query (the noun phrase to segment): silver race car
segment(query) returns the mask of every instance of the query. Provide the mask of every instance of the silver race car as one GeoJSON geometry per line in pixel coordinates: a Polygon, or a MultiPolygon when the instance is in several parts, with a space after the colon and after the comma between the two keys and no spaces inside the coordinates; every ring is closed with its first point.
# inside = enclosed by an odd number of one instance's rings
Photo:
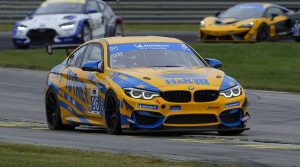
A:
{"type": "Polygon", "coordinates": [[[43,2],[38,9],[30,14],[23,20],[16,23],[13,30],[12,37],[14,45],[18,48],[28,48],[32,46],[43,46],[48,43],[67,44],[82,43],[94,38],[108,37],[111,36],[123,35],[123,22],[122,18],[116,16],[112,10],[111,7],[101,0],[48,0],[43,2]]]}

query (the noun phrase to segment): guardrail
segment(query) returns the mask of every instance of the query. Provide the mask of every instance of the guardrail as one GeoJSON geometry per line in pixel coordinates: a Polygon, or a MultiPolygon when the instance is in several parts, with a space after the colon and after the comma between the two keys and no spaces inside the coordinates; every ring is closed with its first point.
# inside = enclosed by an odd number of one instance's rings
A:
{"type": "MultiPolygon", "coordinates": [[[[229,7],[236,4],[246,2],[259,2],[259,0],[253,0],[249,1],[243,0],[120,0],[119,4],[115,0],[106,1],[111,5],[114,10],[116,14],[123,17],[127,23],[198,23],[202,18],[210,15],[214,15],[216,12],[223,11],[229,7]]],[[[14,22],[21,19],[25,17],[28,12],[35,10],[43,0],[0,0],[0,22],[14,22]]],[[[269,2],[274,3],[285,6],[291,9],[300,9],[300,0],[262,0],[265,2],[269,2]]]]}

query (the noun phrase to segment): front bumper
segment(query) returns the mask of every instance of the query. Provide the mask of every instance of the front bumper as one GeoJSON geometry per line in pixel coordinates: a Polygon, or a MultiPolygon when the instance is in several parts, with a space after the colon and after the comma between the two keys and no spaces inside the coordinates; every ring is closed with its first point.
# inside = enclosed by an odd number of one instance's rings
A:
{"type": "Polygon", "coordinates": [[[212,30],[204,29],[200,28],[198,34],[198,41],[207,42],[256,42],[256,32],[255,32],[251,29],[232,30],[212,30]]]}
{"type": "Polygon", "coordinates": [[[222,130],[230,130],[240,128],[245,128],[246,122],[250,118],[247,109],[247,102],[244,94],[242,96],[230,99],[220,96],[218,99],[211,102],[199,102],[177,103],[169,102],[160,97],[152,100],[143,100],[126,97],[120,101],[121,125],[123,129],[146,130],[185,130],[205,130],[209,131],[222,130]]]}

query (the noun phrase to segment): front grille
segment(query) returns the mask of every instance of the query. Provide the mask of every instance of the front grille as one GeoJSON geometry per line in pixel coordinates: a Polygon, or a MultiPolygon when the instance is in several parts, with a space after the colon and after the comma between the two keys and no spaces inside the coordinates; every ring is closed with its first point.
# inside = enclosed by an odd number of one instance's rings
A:
{"type": "Polygon", "coordinates": [[[208,102],[215,101],[219,96],[219,91],[213,90],[198,90],[200,91],[196,91],[194,94],[194,101],[197,102],[208,102]]]}
{"type": "Polygon", "coordinates": [[[191,100],[191,92],[187,91],[166,91],[168,92],[164,92],[163,91],[162,96],[166,101],[171,102],[180,102],[184,103],[185,102],[190,102],[191,100]]]}
{"type": "Polygon", "coordinates": [[[201,124],[214,123],[218,121],[215,115],[211,114],[190,114],[188,115],[174,115],[167,117],[166,121],[165,119],[165,124],[201,124]]]}
{"type": "Polygon", "coordinates": [[[158,121],[160,117],[162,117],[159,113],[149,112],[145,112],[148,114],[146,115],[139,114],[139,112],[135,112],[136,120],[137,124],[140,125],[152,125],[154,124],[158,121]]]}
{"type": "Polygon", "coordinates": [[[242,111],[241,109],[235,109],[233,110],[228,110],[221,113],[220,118],[223,121],[221,122],[228,123],[234,123],[238,121],[240,121],[241,117],[242,111]]]}
{"type": "Polygon", "coordinates": [[[231,35],[219,36],[205,35],[207,36],[203,36],[203,39],[206,40],[233,40],[232,36],[231,35]]]}
{"type": "Polygon", "coordinates": [[[53,40],[56,35],[56,31],[52,29],[32,29],[34,30],[30,30],[27,34],[27,35],[30,39],[31,41],[31,45],[36,45],[40,46],[44,45],[48,43],[53,43],[53,40]]]}

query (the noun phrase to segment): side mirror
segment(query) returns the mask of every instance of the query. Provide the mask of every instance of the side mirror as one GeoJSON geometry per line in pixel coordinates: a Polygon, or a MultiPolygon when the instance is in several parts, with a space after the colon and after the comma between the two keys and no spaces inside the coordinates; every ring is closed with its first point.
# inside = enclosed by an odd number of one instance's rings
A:
{"type": "Polygon", "coordinates": [[[273,21],[275,17],[279,16],[277,15],[279,14],[272,13],[271,16],[271,20],[273,21]]]}
{"type": "Polygon", "coordinates": [[[221,61],[220,61],[216,59],[208,58],[203,59],[209,64],[209,66],[213,67],[214,68],[221,68],[222,66],[222,65],[221,61]]]}
{"type": "Polygon", "coordinates": [[[217,17],[222,13],[220,12],[216,12],[215,15],[217,17]]]}
{"type": "Polygon", "coordinates": [[[99,12],[95,9],[88,9],[87,12],[89,14],[96,13],[99,12]]]}
{"type": "Polygon", "coordinates": [[[82,65],[82,70],[85,71],[90,71],[103,72],[102,65],[102,61],[89,61],[85,63],[82,65]]]}

